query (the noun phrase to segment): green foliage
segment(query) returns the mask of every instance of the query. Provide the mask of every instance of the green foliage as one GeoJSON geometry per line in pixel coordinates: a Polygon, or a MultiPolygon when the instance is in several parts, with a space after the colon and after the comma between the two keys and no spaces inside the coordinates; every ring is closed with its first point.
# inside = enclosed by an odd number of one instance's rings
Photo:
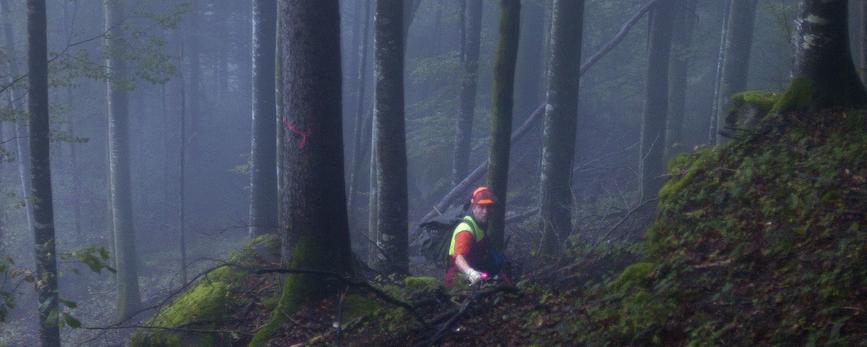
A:
{"type": "MultiPolygon", "coordinates": [[[[676,158],[669,166],[670,179],[661,190],[657,218],[646,238],[647,256],[588,295],[589,321],[576,323],[581,342],[591,345],[852,345],[867,338],[867,320],[863,315],[867,298],[867,252],[863,251],[867,236],[863,229],[867,207],[867,133],[860,130],[867,121],[866,112],[781,113],[763,120],[757,133],[723,146],[676,158]]],[[[794,103],[780,102],[774,106],[784,110],[794,103]]]]}
{"type": "MultiPolygon", "coordinates": [[[[84,249],[74,251],[70,253],[65,253],[60,255],[60,259],[63,261],[68,261],[73,259],[87,266],[92,271],[99,274],[104,269],[112,273],[117,271],[109,265],[109,260],[110,256],[108,251],[103,247],[92,246],[84,249]]],[[[79,273],[78,269],[72,268],[72,272],[79,273]]]]}

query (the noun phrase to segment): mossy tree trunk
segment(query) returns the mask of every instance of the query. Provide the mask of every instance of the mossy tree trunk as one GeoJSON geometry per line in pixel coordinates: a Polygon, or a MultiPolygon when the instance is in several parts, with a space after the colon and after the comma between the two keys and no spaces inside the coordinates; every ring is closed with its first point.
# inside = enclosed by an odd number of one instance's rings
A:
{"type": "Polygon", "coordinates": [[[58,308],[59,310],[56,254],[49,147],[50,141],[48,83],[47,32],[46,0],[27,0],[28,67],[28,110],[31,122],[30,145],[31,178],[33,183],[34,211],[33,229],[35,246],[34,252],[35,256],[39,321],[40,325],[39,334],[41,345],[47,347],[60,346],[58,308]]]}
{"type": "Polygon", "coordinates": [[[122,25],[125,19],[123,0],[106,0],[104,3],[105,29],[108,34],[104,44],[108,55],[106,61],[107,71],[109,75],[106,85],[108,97],[108,154],[110,181],[110,204],[112,212],[112,223],[115,246],[117,270],[117,298],[115,318],[121,320],[128,318],[140,306],[140,300],[132,207],[130,168],[129,127],[128,94],[124,83],[129,83],[127,76],[127,67],[122,44],[125,40],[122,25]]]}
{"type": "Polygon", "coordinates": [[[509,159],[510,155],[514,82],[520,31],[520,0],[500,0],[501,14],[499,25],[499,39],[494,66],[493,98],[491,136],[491,142],[489,158],[489,168],[487,180],[490,189],[498,199],[497,204],[492,213],[487,230],[494,247],[502,249],[504,241],[505,213],[507,204],[509,159]]]}
{"type": "Polygon", "coordinates": [[[864,87],[857,75],[850,53],[850,46],[848,32],[848,0],[803,0],[800,6],[795,44],[795,64],[793,73],[794,79],[792,85],[781,100],[784,103],[787,99],[799,105],[778,105],[777,111],[785,111],[796,107],[812,111],[837,107],[843,108],[864,106],[867,101],[864,87]]]}
{"type": "Polygon", "coordinates": [[[462,50],[465,54],[462,58],[463,72],[461,79],[460,106],[455,132],[455,140],[453,150],[453,156],[451,186],[456,186],[467,174],[469,158],[471,150],[472,131],[476,98],[478,74],[478,66],[482,12],[482,0],[466,0],[466,8],[462,16],[466,24],[464,43],[462,50]]]}
{"type": "Polygon", "coordinates": [[[552,25],[550,54],[551,58],[548,79],[547,103],[545,111],[541,181],[541,206],[540,211],[543,233],[542,244],[545,254],[554,256],[572,231],[571,214],[572,206],[571,181],[575,149],[581,57],[584,0],[555,0],[552,12],[552,25]]]}
{"type": "Polygon", "coordinates": [[[252,238],[263,234],[276,232],[277,219],[276,134],[277,119],[276,114],[275,78],[276,12],[276,0],[254,0],[252,6],[253,30],[252,53],[252,71],[254,83],[252,93],[252,124],[253,134],[251,138],[251,197],[249,213],[249,234],[252,238]]]}
{"type": "Polygon", "coordinates": [[[663,172],[663,154],[666,141],[665,136],[666,117],[668,110],[668,71],[676,0],[659,0],[651,11],[651,22],[648,64],[645,99],[641,130],[640,151],[639,163],[641,176],[640,195],[642,201],[654,198],[662,184],[661,176],[663,172]]]}
{"type": "Polygon", "coordinates": [[[670,81],[669,88],[669,110],[667,119],[666,142],[666,152],[664,157],[668,159],[684,150],[682,132],[684,119],[686,96],[688,88],[687,80],[690,60],[692,56],[692,36],[697,17],[695,12],[696,0],[678,0],[674,28],[669,76],[670,81]]]}
{"type": "MultiPolygon", "coordinates": [[[[337,0],[281,0],[278,9],[281,83],[279,100],[284,103],[280,108],[293,111],[283,116],[279,151],[280,225],[282,236],[283,261],[288,267],[328,272],[343,276],[351,274],[351,256],[345,196],[341,106],[341,74],[339,4],[337,0]]],[[[279,303],[272,316],[271,330],[287,314],[294,312],[301,304],[324,297],[335,291],[337,283],[322,275],[287,275],[279,303]]],[[[255,339],[253,344],[264,342],[269,336],[267,329],[255,339]]]]}
{"type": "Polygon", "coordinates": [[[372,266],[381,272],[409,274],[407,228],[408,224],[407,169],[404,110],[403,71],[404,64],[403,29],[403,0],[377,0],[374,20],[375,90],[374,119],[377,160],[376,171],[377,207],[377,242],[383,251],[372,266]]]}
{"type": "Polygon", "coordinates": [[[754,28],[757,0],[731,0],[728,12],[729,14],[724,42],[722,47],[724,56],[720,84],[720,89],[716,119],[717,125],[716,143],[722,143],[727,139],[724,135],[731,131],[735,120],[725,116],[729,111],[730,99],[735,93],[746,90],[754,28]]]}

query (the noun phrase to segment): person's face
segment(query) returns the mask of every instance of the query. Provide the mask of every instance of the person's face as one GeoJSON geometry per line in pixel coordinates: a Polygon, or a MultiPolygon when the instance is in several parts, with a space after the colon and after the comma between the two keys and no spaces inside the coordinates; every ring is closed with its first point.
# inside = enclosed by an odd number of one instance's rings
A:
{"type": "Polygon", "coordinates": [[[482,224],[487,223],[491,213],[493,209],[493,204],[487,204],[485,205],[472,205],[472,209],[473,217],[477,222],[482,224]]]}

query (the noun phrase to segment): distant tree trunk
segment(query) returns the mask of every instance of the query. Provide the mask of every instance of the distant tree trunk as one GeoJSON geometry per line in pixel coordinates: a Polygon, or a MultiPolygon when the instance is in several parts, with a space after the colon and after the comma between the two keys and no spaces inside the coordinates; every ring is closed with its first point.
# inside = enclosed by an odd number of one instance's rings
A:
{"type": "MultiPolygon", "coordinates": [[[[283,232],[284,261],[289,268],[307,269],[345,275],[351,274],[351,256],[344,185],[341,103],[341,67],[339,5],[337,0],[281,0],[279,7],[281,64],[282,77],[281,98],[285,103],[282,107],[293,112],[285,114],[282,121],[285,128],[280,150],[280,227],[283,232]]],[[[337,289],[332,281],[321,275],[287,275],[279,303],[274,313],[277,317],[294,312],[300,304],[328,295],[337,289]]],[[[253,345],[260,341],[254,338],[253,345]]]]}
{"type": "Polygon", "coordinates": [[[402,9],[403,17],[402,23],[403,44],[404,50],[406,46],[406,41],[408,37],[409,29],[413,21],[418,8],[420,6],[421,0],[402,0],[403,4],[403,11],[402,9]]]}
{"type": "Polygon", "coordinates": [[[178,177],[178,225],[180,266],[181,282],[186,284],[187,276],[186,245],[185,211],[186,194],[186,166],[187,146],[186,112],[187,114],[186,105],[187,100],[184,73],[179,74],[180,101],[179,126],[178,177]]]}
{"type": "Polygon", "coordinates": [[[453,153],[452,174],[451,185],[455,186],[466,176],[471,149],[472,131],[476,98],[478,74],[478,61],[479,57],[482,11],[482,0],[466,0],[466,12],[462,15],[466,24],[466,32],[463,62],[463,72],[461,82],[460,105],[458,120],[456,124],[455,139],[453,153]]]}
{"type": "MultiPolygon", "coordinates": [[[[544,75],[543,68],[544,37],[545,23],[545,7],[537,0],[523,0],[521,35],[516,76],[515,115],[526,118],[541,102],[544,75]]],[[[516,118],[515,121],[523,121],[523,118],[516,118]]]]}
{"type": "Polygon", "coordinates": [[[848,31],[848,0],[805,0],[801,2],[795,44],[795,62],[793,74],[794,78],[783,99],[807,99],[802,105],[782,105],[780,111],[787,111],[797,107],[812,111],[837,107],[842,108],[859,107],[867,104],[867,96],[863,85],[857,75],[850,53],[848,31]]]}
{"type": "Polygon", "coordinates": [[[673,15],[675,0],[660,0],[651,11],[651,20],[650,41],[646,87],[646,95],[642,120],[639,163],[641,176],[640,195],[642,201],[654,198],[662,184],[662,175],[664,171],[663,154],[666,141],[665,136],[666,116],[668,109],[668,70],[672,37],[673,15]]]}
{"type": "Polygon", "coordinates": [[[117,293],[116,316],[117,321],[128,318],[140,306],[140,301],[135,244],[135,234],[133,225],[130,170],[129,126],[128,95],[126,89],[119,84],[124,83],[127,78],[127,67],[120,45],[125,38],[121,25],[124,20],[123,0],[105,0],[105,30],[111,32],[105,41],[105,48],[108,53],[106,64],[109,78],[106,84],[108,96],[108,134],[110,182],[112,219],[116,252],[117,272],[117,293]]]}
{"type": "Polygon", "coordinates": [[[504,226],[507,195],[508,174],[511,139],[514,81],[520,30],[520,0],[500,0],[501,14],[499,28],[499,39],[494,67],[493,99],[492,114],[490,161],[487,181],[490,189],[499,200],[489,220],[487,231],[495,248],[502,249],[504,245],[504,226]]]}
{"type": "Polygon", "coordinates": [[[730,20],[730,5],[735,0],[725,0],[726,2],[723,7],[722,22],[722,27],[720,31],[720,42],[715,69],[714,84],[714,89],[712,103],[712,109],[710,114],[708,139],[707,140],[709,145],[715,145],[717,142],[718,127],[717,129],[717,117],[721,107],[720,103],[721,97],[721,82],[725,56],[726,38],[728,31],[728,23],[730,20]]]}
{"type": "MultiPolygon", "coordinates": [[[[378,198],[377,194],[378,190],[377,186],[376,175],[378,165],[376,144],[377,132],[377,128],[371,124],[370,131],[371,136],[370,147],[371,151],[370,156],[369,178],[368,218],[368,230],[367,234],[368,242],[368,266],[373,268],[378,261],[387,255],[382,253],[378,241],[378,232],[377,228],[378,222],[378,208],[377,204],[378,198]]],[[[373,117],[371,117],[371,123],[373,123],[373,117]]]]}
{"type": "Polygon", "coordinates": [[[370,10],[371,8],[371,1],[365,1],[363,16],[364,16],[364,24],[361,32],[355,34],[363,36],[359,43],[357,53],[358,53],[356,75],[357,87],[358,93],[356,97],[353,138],[353,150],[348,199],[348,207],[350,223],[354,220],[353,216],[356,209],[361,166],[364,147],[362,144],[362,137],[366,134],[363,130],[363,116],[366,110],[365,105],[367,81],[367,59],[369,43],[369,37],[368,33],[370,28],[371,16],[370,10]]]}
{"type": "Polygon", "coordinates": [[[684,150],[683,139],[681,135],[685,110],[686,95],[688,86],[687,81],[689,63],[691,56],[691,46],[692,34],[697,16],[695,12],[696,0],[678,0],[677,4],[671,55],[669,77],[670,81],[669,92],[669,109],[667,121],[666,148],[665,158],[670,158],[684,150]]]}
{"type": "Polygon", "coordinates": [[[404,114],[403,73],[404,50],[402,36],[403,0],[377,0],[374,24],[375,63],[376,77],[374,119],[377,137],[375,137],[377,158],[376,182],[377,194],[377,241],[384,250],[385,257],[381,257],[372,266],[381,272],[407,274],[409,270],[407,249],[408,245],[407,226],[408,226],[407,167],[404,114]]]}
{"type": "Polygon", "coordinates": [[[467,2],[469,0],[459,0],[459,31],[458,35],[459,39],[458,45],[459,47],[459,60],[462,67],[465,60],[465,55],[467,24],[466,18],[467,2]]]}
{"type": "Polygon", "coordinates": [[[251,144],[251,197],[249,231],[251,237],[276,232],[277,220],[276,129],[277,122],[276,113],[275,77],[276,11],[276,0],[255,0],[253,4],[253,41],[252,45],[253,67],[252,71],[254,82],[252,97],[252,124],[253,134],[251,144]]]}
{"type": "Polygon", "coordinates": [[[188,132],[190,132],[189,146],[194,160],[198,152],[197,144],[198,140],[199,124],[201,115],[200,102],[202,95],[200,91],[201,79],[201,67],[199,42],[200,38],[199,29],[199,0],[190,0],[190,21],[187,34],[188,36],[190,58],[189,65],[190,72],[189,85],[189,127],[188,132]]]}
{"type": "Polygon", "coordinates": [[[571,215],[572,197],[571,180],[575,149],[579,83],[579,71],[581,63],[584,0],[555,0],[552,12],[551,56],[545,118],[541,181],[541,206],[540,211],[543,231],[542,246],[546,255],[556,255],[572,231],[571,215]]]}
{"type": "MultiPolygon", "coordinates": [[[[72,177],[72,193],[76,200],[81,197],[81,175],[79,171],[77,142],[74,141],[69,143],[70,159],[70,173],[72,177]]],[[[75,203],[73,208],[74,226],[74,232],[77,237],[83,237],[81,225],[81,203],[75,203]]],[[[73,138],[77,137],[74,125],[74,121],[70,121],[68,127],[69,136],[73,138]]]]}
{"type": "MultiPolygon", "coordinates": [[[[24,202],[26,223],[28,230],[33,230],[33,205],[31,197],[32,192],[30,176],[30,162],[29,164],[30,151],[28,142],[29,134],[28,118],[22,113],[16,114],[14,127],[17,158],[17,166],[20,185],[21,198],[24,202]]],[[[12,22],[11,10],[7,0],[0,0],[0,11],[2,11],[3,26],[9,67],[9,83],[11,83],[19,76],[19,72],[17,56],[15,49],[14,32],[11,24],[12,22]]],[[[23,111],[22,98],[18,88],[12,85],[9,91],[9,105],[12,110],[23,111]]]]}
{"type": "Polygon", "coordinates": [[[725,37],[723,66],[720,83],[720,92],[716,119],[717,123],[717,143],[723,143],[726,138],[722,135],[729,131],[725,129],[733,127],[734,123],[726,123],[734,120],[726,117],[731,96],[746,89],[754,27],[757,0],[732,0],[730,4],[729,15],[725,37]]]}
{"type": "Polygon", "coordinates": [[[42,346],[60,346],[58,310],[58,288],[54,221],[49,147],[50,143],[48,84],[47,31],[46,5],[44,0],[27,0],[28,67],[28,110],[31,120],[31,134],[30,141],[34,204],[34,220],[33,227],[35,250],[36,277],[39,281],[36,289],[38,300],[40,342],[42,346]]]}
{"type": "Polygon", "coordinates": [[[860,37],[860,54],[859,65],[857,68],[862,76],[862,80],[867,81],[867,1],[860,1],[859,5],[860,19],[859,35],[860,37]]]}

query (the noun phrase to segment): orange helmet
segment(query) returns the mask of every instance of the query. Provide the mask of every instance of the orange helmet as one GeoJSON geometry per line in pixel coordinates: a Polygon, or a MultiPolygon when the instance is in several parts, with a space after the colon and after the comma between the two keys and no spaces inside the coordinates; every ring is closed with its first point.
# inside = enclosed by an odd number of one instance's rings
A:
{"type": "Polygon", "coordinates": [[[490,205],[495,203],[495,196],[488,188],[484,186],[480,186],[474,191],[470,200],[471,204],[478,205],[490,205]]]}

